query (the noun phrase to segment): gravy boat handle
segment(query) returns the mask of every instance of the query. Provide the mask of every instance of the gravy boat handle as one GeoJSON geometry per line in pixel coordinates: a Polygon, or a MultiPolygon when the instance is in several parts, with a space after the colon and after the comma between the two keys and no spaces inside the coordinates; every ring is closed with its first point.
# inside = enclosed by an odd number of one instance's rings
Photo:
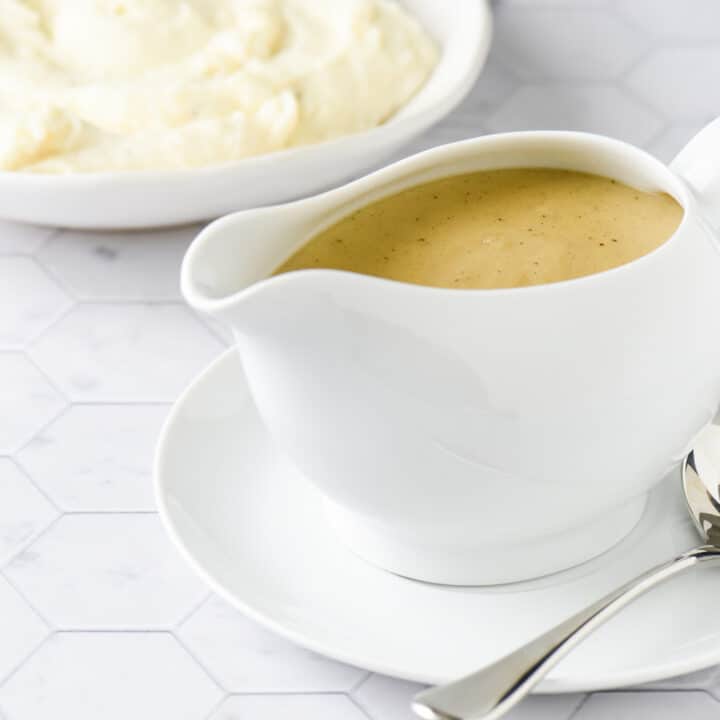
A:
{"type": "MultiPolygon", "coordinates": [[[[423,691],[414,698],[412,708],[423,720],[498,720],[532,690],[563,657],[593,632],[633,601],[654,587],[700,562],[711,561],[720,564],[720,547],[708,545],[691,550],[668,562],[658,566],[607,595],[503,658],[483,669],[453,682],[423,691]]],[[[697,195],[703,217],[718,231],[720,225],[720,117],[701,130],[672,161],[670,168],[687,182],[697,195]]]]}
{"type": "Polygon", "coordinates": [[[696,192],[702,204],[703,215],[717,231],[720,227],[720,118],[717,118],[702,129],[692,138],[670,163],[670,169],[683,178],[696,192]]]}

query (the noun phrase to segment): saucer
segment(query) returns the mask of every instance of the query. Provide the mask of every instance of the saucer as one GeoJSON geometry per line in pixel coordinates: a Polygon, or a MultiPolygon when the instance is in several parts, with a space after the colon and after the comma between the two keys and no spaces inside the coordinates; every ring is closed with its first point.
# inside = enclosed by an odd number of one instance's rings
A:
{"type": "MultiPolygon", "coordinates": [[[[646,569],[699,543],[681,497],[679,473],[665,479],[651,494],[644,515],[632,533],[607,553],[571,570],[531,581],[485,588],[439,586],[409,580],[375,568],[352,554],[338,541],[326,523],[320,496],[274,447],[252,403],[237,352],[231,349],[204,371],[176,403],[161,434],[156,459],[156,492],[160,515],[175,545],[212,589],[257,622],[299,644],[333,658],[377,672],[423,683],[440,683],[473,671],[495,660],[646,569]]],[[[542,692],[588,691],[652,681],[697,670],[720,662],[720,616],[717,612],[720,573],[701,567],[659,587],[618,615],[559,664],[538,689],[542,692]]]]}

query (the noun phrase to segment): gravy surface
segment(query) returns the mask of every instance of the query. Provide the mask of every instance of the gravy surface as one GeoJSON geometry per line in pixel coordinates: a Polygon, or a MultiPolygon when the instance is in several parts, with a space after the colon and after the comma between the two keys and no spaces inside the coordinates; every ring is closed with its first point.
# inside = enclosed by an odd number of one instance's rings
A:
{"type": "Polygon", "coordinates": [[[363,207],[313,237],[276,270],[274,274],[309,268],[332,268],[423,285],[450,288],[506,288],[549,283],[594,274],[629,262],[657,248],[672,235],[684,215],[681,206],[668,194],[643,192],[606,177],[565,170],[540,168],[485,170],[451,177],[416,186],[363,207]]]}

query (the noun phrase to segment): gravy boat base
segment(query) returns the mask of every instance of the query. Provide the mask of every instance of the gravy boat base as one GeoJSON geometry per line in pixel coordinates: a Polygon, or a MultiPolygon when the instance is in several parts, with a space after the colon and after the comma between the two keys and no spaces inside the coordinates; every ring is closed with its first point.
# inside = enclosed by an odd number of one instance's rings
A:
{"type": "Polygon", "coordinates": [[[525,541],[497,543],[461,548],[452,545],[424,544],[416,538],[407,538],[375,525],[366,517],[357,515],[330,500],[324,500],[326,517],[337,536],[351,551],[371,564],[401,576],[437,584],[464,586],[480,586],[515,582],[520,578],[537,578],[579,565],[605,552],[623,540],[639,522],[647,503],[647,495],[642,495],[580,526],[574,526],[566,531],[534,539],[531,543],[525,541]]]}
{"type": "MultiPolygon", "coordinates": [[[[229,349],[188,387],[170,412],[157,447],[155,470],[156,499],[160,517],[173,543],[192,568],[225,601],[282,638],[322,654],[376,672],[418,682],[439,684],[489,664],[649,567],[690,547],[697,538],[679,489],[679,472],[673,473],[650,492],[646,509],[636,529],[611,550],[577,567],[539,579],[490,587],[458,587],[416,582],[379,569],[347,550],[328,526],[321,496],[279,452],[253,405],[237,352],[229,349]]],[[[538,689],[540,693],[592,691],[655,681],[720,663],[720,613],[716,612],[720,589],[720,574],[702,571],[685,575],[644,597],[618,615],[554,668],[538,689]],[[680,607],[692,607],[692,612],[677,613],[680,607]]],[[[720,452],[718,427],[711,427],[711,448],[720,452]]],[[[272,645],[284,653],[283,640],[273,636],[272,645]]],[[[328,662],[316,656],[307,656],[310,663],[328,662]]]]}

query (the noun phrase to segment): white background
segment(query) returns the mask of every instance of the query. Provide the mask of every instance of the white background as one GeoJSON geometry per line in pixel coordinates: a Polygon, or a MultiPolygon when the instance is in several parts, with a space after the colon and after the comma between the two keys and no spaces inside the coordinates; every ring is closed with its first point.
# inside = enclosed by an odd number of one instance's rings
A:
{"type": "MultiPolygon", "coordinates": [[[[281,720],[410,720],[408,701],[416,687],[320,658],[267,633],[209,594],[184,565],[164,535],[154,511],[150,475],[153,442],[169,404],[196,373],[228,344],[223,331],[194,316],[181,302],[177,283],[179,262],[197,227],[131,234],[78,233],[0,224],[0,669],[0,719],[5,720],[203,720],[281,720]]],[[[569,128],[601,132],[637,143],[667,160],[705,123],[720,112],[720,2],[713,0],[502,0],[496,5],[497,30],[489,65],[468,101],[410,150],[488,132],[536,128],[569,128]]],[[[516,720],[581,720],[691,717],[695,720],[720,718],[720,668],[639,690],[530,699],[510,716],[516,720]]]]}

